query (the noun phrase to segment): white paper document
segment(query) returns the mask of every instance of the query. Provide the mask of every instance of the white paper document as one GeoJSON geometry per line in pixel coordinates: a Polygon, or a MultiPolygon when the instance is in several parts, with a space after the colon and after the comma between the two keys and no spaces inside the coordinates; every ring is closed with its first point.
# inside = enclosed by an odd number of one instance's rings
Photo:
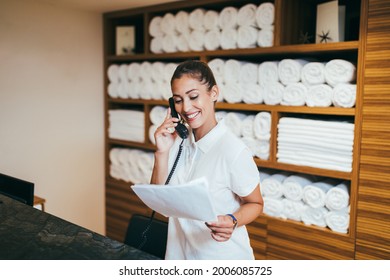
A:
{"type": "Polygon", "coordinates": [[[142,201],[150,208],[167,217],[187,218],[206,222],[217,221],[217,215],[214,209],[208,189],[208,181],[203,177],[184,184],[176,185],[162,185],[138,184],[131,186],[133,190],[142,201]]]}

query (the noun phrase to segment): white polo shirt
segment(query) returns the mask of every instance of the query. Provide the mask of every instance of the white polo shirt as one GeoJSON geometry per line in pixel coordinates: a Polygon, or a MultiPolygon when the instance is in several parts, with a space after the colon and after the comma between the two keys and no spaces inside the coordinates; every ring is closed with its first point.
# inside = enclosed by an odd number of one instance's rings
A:
{"type": "MultiPolygon", "coordinates": [[[[252,154],[242,141],[227,128],[222,120],[206,135],[196,143],[192,133],[184,142],[181,156],[171,180],[170,184],[184,183],[197,178],[206,177],[209,183],[210,193],[217,215],[224,215],[228,213],[234,213],[240,206],[239,196],[248,196],[259,183],[258,169],[253,159],[252,154]]],[[[235,229],[230,239],[225,242],[218,242],[212,239],[210,231],[205,224],[205,222],[187,219],[175,218],[169,218],[168,237],[166,259],[192,259],[197,260],[204,259],[208,260],[217,259],[254,259],[253,251],[250,245],[248,234],[245,226],[241,226],[235,229]]],[[[169,166],[170,170],[176,157],[181,140],[179,136],[170,152],[169,166]]],[[[193,211],[197,211],[195,204],[193,211]]]]}

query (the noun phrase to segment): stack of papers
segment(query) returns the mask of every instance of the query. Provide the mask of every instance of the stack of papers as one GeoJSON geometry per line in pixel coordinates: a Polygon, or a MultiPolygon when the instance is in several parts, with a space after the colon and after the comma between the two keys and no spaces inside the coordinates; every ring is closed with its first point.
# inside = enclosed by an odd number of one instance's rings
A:
{"type": "Polygon", "coordinates": [[[171,217],[192,219],[207,222],[217,221],[217,215],[213,206],[209,192],[208,183],[206,178],[203,177],[184,184],[176,185],[163,185],[141,184],[136,184],[131,187],[137,195],[148,207],[161,214],[167,217],[171,217]]]}

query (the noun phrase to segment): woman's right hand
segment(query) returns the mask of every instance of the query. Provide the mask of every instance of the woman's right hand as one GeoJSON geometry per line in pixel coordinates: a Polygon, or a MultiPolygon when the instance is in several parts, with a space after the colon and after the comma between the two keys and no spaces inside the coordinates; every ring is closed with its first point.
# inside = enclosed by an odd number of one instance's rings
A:
{"type": "Polygon", "coordinates": [[[177,125],[178,120],[180,119],[171,117],[171,110],[168,106],[167,115],[164,121],[156,130],[154,134],[157,149],[156,152],[159,153],[164,153],[169,151],[173,144],[177,136],[178,136],[174,129],[177,125]]]}

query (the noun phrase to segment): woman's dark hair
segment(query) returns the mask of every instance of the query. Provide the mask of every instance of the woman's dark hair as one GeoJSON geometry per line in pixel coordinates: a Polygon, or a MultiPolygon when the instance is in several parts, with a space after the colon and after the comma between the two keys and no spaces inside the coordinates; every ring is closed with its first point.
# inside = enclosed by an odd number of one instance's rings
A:
{"type": "Polygon", "coordinates": [[[177,66],[176,70],[175,70],[171,79],[171,87],[175,79],[179,79],[184,75],[188,75],[196,79],[203,84],[204,84],[208,85],[207,86],[209,92],[216,83],[215,78],[212,72],[212,71],[207,64],[207,63],[201,61],[195,60],[188,60],[184,62],[183,62],[177,66]]]}

